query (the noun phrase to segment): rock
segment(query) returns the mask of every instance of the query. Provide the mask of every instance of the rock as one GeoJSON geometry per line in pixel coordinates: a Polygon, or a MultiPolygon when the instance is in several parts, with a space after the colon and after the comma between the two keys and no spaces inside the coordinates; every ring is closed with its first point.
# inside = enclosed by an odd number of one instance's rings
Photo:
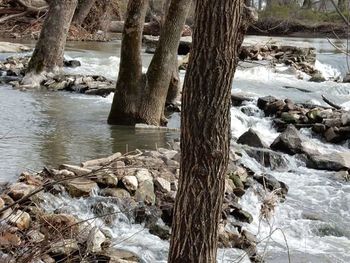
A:
{"type": "Polygon", "coordinates": [[[147,180],[147,181],[142,182],[135,193],[135,200],[138,202],[143,202],[146,204],[150,205],[154,205],[155,203],[156,197],[154,191],[154,186],[153,182],[147,180]]]}
{"type": "Polygon", "coordinates": [[[154,224],[150,226],[149,227],[149,231],[152,235],[156,235],[157,236],[163,240],[169,240],[170,238],[170,228],[166,226],[162,226],[158,224],[154,224]]]}
{"type": "Polygon", "coordinates": [[[331,127],[325,131],[323,135],[324,135],[325,139],[329,142],[336,143],[341,142],[343,139],[342,135],[338,134],[335,130],[335,128],[331,127]]]}
{"type": "Polygon", "coordinates": [[[67,67],[71,67],[73,68],[81,66],[81,62],[77,60],[65,60],[64,62],[64,66],[67,67]]]}
{"type": "Polygon", "coordinates": [[[94,253],[99,252],[102,250],[101,245],[107,240],[105,236],[100,230],[99,228],[95,226],[90,231],[87,242],[87,251],[90,253],[94,253]]]}
{"type": "Polygon", "coordinates": [[[253,158],[259,163],[264,166],[267,167],[271,168],[273,170],[280,170],[288,168],[288,163],[284,156],[281,154],[277,152],[273,151],[269,149],[260,149],[252,148],[248,147],[250,148],[244,148],[244,149],[249,156],[253,158]]]}
{"type": "Polygon", "coordinates": [[[74,239],[65,239],[51,244],[50,250],[50,254],[54,256],[58,256],[62,255],[64,256],[68,256],[75,252],[79,250],[79,247],[77,241],[74,239]]]}
{"type": "Polygon", "coordinates": [[[27,234],[28,238],[29,236],[30,241],[34,243],[38,243],[42,242],[45,238],[45,235],[40,232],[37,230],[30,230],[27,234]]]}
{"type": "Polygon", "coordinates": [[[129,176],[124,176],[122,179],[122,181],[125,187],[130,193],[134,193],[137,190],[138,186],[138,181],[136,177],[137,176],[133,176],[127,175],[129,176]]]}
{"type": "Polygon", "coordinates": [[[29,214],[28,213],[21,210],[17,210],[11,214],[8,218],[7,221],[11,224],[15,226],[19,229],[21,230],[25,230],[29,228],[31,223],[31,218],[29,214]]]}
{"type": "Polygon", "coordinates": [[[317,123],[312,126],[312,130],[316,133],[321,134],[325,132],[327,128],[326,127],[325,125],[320,123],[317,123]]]}
{"type": "Polygon", "coordinates": [[[5,202],[0,196],[0,209],[4,208],[5,206],[5,202]]]}
{"type": "Polygon", "coordinates": [[[349,125],[350,127],[350,113],[343,113],[341,117],[341,121],[343,126],[347,126],[349,125]]]}
{"type": "Polygon", "coordinates": [[[283,152],[289,154],[293,155],[299,153],[303,153],[303,149],[301,136],[299,132],[294,126],[290,125],[288,125],[286,129],[283,133],[279,135],[271,145],[271,149],[283,152]]]}
{"type": "Polygon", "coordinates": [[[151,173],[150,173],[148,169],[138,169],[137,171],[136,169],[135,175],[139,184],[141,184],[145,181],[148,181],[153,182],[153,177],[151,173]]]}
{"type": "Polygon", "coordinates": [[[159,177],[154,180],[154,184],[156,188],[157,189],[162,192],[165,193],[169,193],[171,190],[171,183],[165,179],[161,177],[159,177]]]}
{"type": "Polygon", "coordinates": [[[57,263],[55,262],[57,261],[48,255],[46,254],[41,256],[41,260],[45,263],[57,263]]]}
{"type": "Polygon", "coordinates": [[[243,96],[244,95],[231,94],[231,100],[232,106],[233,106],[237,107],[243,105],[241,104],[246,101],[250,101],[254,100],[252,98],[243,96]]]}
{"type": "Polygon", "coordinates": [[[286,123],[297,123],[299,121],[300,117],[297,113],[283,112],[281,115],[281,119],[286,123]]]}
{"type": "Polygon", "coordinates": [[[322,154],[312,155],[309,157],[309,161],[307,163],[307,167],[320,170],[338,171],[343,170],[350,170],[350,152],[336,152],[338,153],[326,154],[322,154]]]}
{"type": "Polygon", "coordinates": [[[318,71],[313,74],[312,75],[309,81],[314,82],[322,82],[326,81],[325,77],[323,76],[321,72],[318,71]]]}
{"type": "Polygon", "coordinates": [[[240,235],[237,233],[233,233],[229,231],[225,230],[224,226],[220,224],[218,232],[218,237],[219,247],[229,248],[232,247],[236,247],[237,245],[240,241],[240,235]]]}
{"type": "Polygon", "coordinates": [[[253,222],[253,217],[249,212],[239,209],[233,209],[230,213],[233,217],[242,222],[249,223],[249,224],[253,222]]]}
{"type": "Polygon", "coordinates": [[[100,169],[93,173],[94,176],[93,181],[95,181],[99,186],[106,187],[117,187],[118,183],[118,179],[111,170],[105,169],[100,169]]]}
{"type": "Polygon", "coordinates": [[[273,102],[277,101],[277,99],[275,97],[271,96],[267,96],[265,97],[259,98],[257,104],[258,108],[265,111],[267,105],[273,102]]]}
{"type": "Polygon", "coordinates": [[[244,189],[244,185],[242,181],[238,175],[234,174],[230,174],[229,177],[233,182],[236,187],[244,189]]]}
{"type": "Polygon", "coordinates": [[[347,73],[346,73],[345,77],[343,79],[343,83],[350,83],[350,72],[349,72],[347,73]]]}
{"type": "Polygon", "coordinates": [[[126,199],[130,199],[131,197],[130,193],[127,190],[119,188],[104,188],[106,189],[102,189],[100,194],[103,196],[115,197],[120,199],[122,200],[126,199]]]}
{"type": "Polygon", "coordinates": [[[20,199],[34,191],[36,188],[35,186],[24,184],[26,183],[13,183],[9,188],[9,190],[8,195],[15,200],[15,201],[20,199]]]}
{"type": "Polygon", "coordinates": [[[279,190],[277,193],[284,197],[287,195],[289,189],[287,185],[284,183],[279,181],[274,177],[271,175],[256,175],[255,174],[254,179],[258,182],[265,188],[269,189],[270,191],[274,191],[279,190]]]}
{"type": "Polygon", "coordinates": [[[98,188],[97,184],[91,180],[84,178],[75,178],[77,179],[70,180],[64,183],[64,185],[68,192],[72,197],[77,197],[77,198],[81,197],[85,197],[90,196],[93,190],[98,188]]]}
{"type": "Polygon", "coordinates": [[[102,219],[103,219],[104,222],[109,225],[113,223],[117,216],[116,213],[117,212],[115,208],[112,203],[108,202],[99,201],[93,204],[92,203],[91,209],[94,214],[102,219]]]}
{"type": "Polygon", "coordinates": [[[248,131],[243,134],[238,138],[237,143],[242,144],[248,145],[252,147],[263,148],[268,148],[268,144],[267,146],[261,139],[258,133],[259,132],[257,132],[251,128],[248,131]]]}

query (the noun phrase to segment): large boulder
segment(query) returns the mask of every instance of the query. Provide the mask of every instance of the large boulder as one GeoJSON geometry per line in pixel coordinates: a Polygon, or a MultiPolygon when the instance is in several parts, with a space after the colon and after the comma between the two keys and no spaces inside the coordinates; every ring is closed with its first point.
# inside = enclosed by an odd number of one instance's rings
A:
{"type": "Polygon", "coordinates": [[[98,188],[97,184],[91,180],[84,178],[76,178],[65,183],[65,187],[70,195],[73,197],[86,197],[90,196],[93,190],[98,188]]]}
{"type": "Polygon", "coordinates": [[[302,153],[304,152],[302,143],[302,139],[300,134],[298,130],[292,125],[288,125],[285,131],[279,135],[271,145],[271,149],[293,155],[298,153],[302,153]]]}
{"type": "Polygon", "coordinates": [[[350,170],[350,152],[338,152],[340,153],[325,154],[321,154],[313,155],[309,156],[309,160],[306,165],[310,168],[322,170],[338,171],[343,170],[350,170]]]}
{"type": "Polygon", "coordinates": [[[238,138],[237,143],[242,144],[244,144],[252,147],[263,148],[268,148],[268,145],[262,141],[258,133],[254,129],[250,128],[248,131],[243,134],[238,138]]]}

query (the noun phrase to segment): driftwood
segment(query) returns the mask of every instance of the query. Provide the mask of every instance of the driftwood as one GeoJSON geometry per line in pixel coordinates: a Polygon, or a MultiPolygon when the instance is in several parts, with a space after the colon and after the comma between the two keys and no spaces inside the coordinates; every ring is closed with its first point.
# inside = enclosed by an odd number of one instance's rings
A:
{"type": "Polygon", "coordinates": [[[329,100],[323,95],[322,96],[323,101],[332,107],[336,109],[341,110],[342,108],[342,107],[334,103],[329,100]]]}
{"type": "Polygon", "coordinates": [[[110,156],[109,157],[92,160],[91,160],[84,162],[81,163],[81,166],[85,168],[85,167],[100,166],[104,166],[112,162],[118,158],[119,158],[123,155],[122,154],[118,152],[110,156]]]}
{"type": "Polygon", "coordinates": [[[46,1],[44,0],[15,0],[18,4],[25,8],[27,11],[32,12],[40,12],[46,10],[48,7],[48,5],[46,1]]]}

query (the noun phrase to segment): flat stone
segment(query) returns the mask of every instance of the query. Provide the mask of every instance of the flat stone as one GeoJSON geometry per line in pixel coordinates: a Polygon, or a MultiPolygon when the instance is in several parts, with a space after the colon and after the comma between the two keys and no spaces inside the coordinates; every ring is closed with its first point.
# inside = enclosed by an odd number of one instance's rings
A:
{"type": "Polygon", "coordinates": [[[91,180],[84,178],[78,178],[65,182],[65,184],[64,185],[68,192],[72,197],[85,197],[90,196],[93,190],[98,188],[97,184],[91,180]]]}
{"type": "Polygon", "coordinates": [[[307,163],[307,167],[322,170],[338,171],[343,170],[350,170],[350,152],[340,152],[342,153],[323,154],[315,155],[311,155],[308,162],[307,163]]]}

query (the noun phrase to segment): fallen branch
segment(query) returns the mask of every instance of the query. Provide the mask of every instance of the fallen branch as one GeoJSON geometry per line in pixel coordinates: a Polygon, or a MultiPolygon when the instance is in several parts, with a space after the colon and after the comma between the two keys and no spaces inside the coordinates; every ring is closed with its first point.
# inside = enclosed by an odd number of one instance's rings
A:
{"type": "Polygon", "coordinates": [[[348,56],[350,56],[350,53],[344,50],[340,47],[335,44],[328,38],[327,37],[328,42],[335,48],[342,53],[348,56]]]}
{"type": "Polygon", "coordinates": [[[332,107],[336,109],[341,110],[342,108],[342,107],[334,103],[329,100],[323,95],[322,96],[323,101],[332,107]]]}
{"type": "Polygon", "coordinates": [[[17,4],[18,3],[25,8],[26,8],[27,11],[32,12],[40,12],[46,10],[48,7],[47,3],[44,1],[40,1],[38,2],[42,5],[38,7],[30,5],[28,5],[25,0],[16,0],[17,4]]]}
{"type": "Polygon", "coordinates": [[[30,12],[27,11],[23,11],[25,12],[20,13],[7,16],[4,17],[0,19],[0,23],[2,23],[6,21],[14,18],[23,16],[27,14],[28,13],[30,12]]]}

